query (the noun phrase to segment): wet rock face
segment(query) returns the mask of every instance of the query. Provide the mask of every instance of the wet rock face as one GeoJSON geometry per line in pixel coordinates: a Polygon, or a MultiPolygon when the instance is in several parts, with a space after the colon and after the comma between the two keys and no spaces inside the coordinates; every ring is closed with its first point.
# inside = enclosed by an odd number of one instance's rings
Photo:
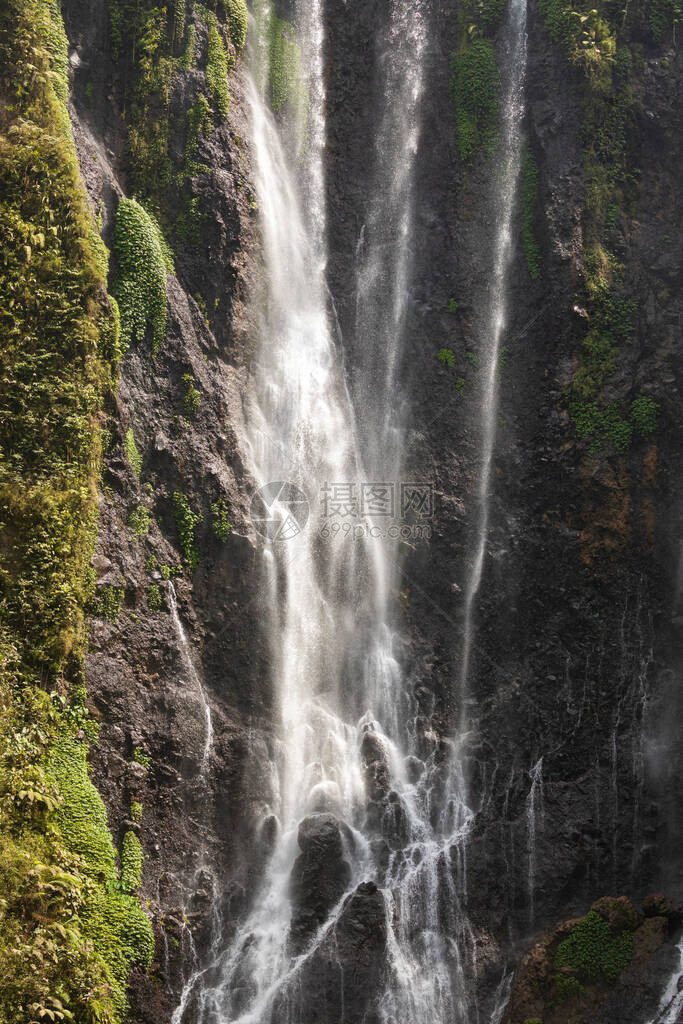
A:
{"type": "Polygon", "coordinates": [[[359,885],[346,899],[338,917],[312,955],[304,961],[289,992],[283,995],[273,1010],[273,1021],[299,1018],[315,1024],[379,1024],[378,1003],[386,976],[386,914],[383,896],[374,883],[366,882],[359,885]],[[289,1019],[285,1014],[294,1012],[289,1019]]]}
{"type": "Polygon", "coordinates": [[[301,851],[294,864],[290,880],[290,891],[292,902],[292,920],[290,934],[290,941],[294,955],[301,952],[320,926],[326,921],[332,909],[345,893],[351,877],[350,867],[346,858],[346,847],[353,844],[353,837],[349,829],[332,814],[315,814],[304,819],[299,827],[298,842],[301,851]]]}

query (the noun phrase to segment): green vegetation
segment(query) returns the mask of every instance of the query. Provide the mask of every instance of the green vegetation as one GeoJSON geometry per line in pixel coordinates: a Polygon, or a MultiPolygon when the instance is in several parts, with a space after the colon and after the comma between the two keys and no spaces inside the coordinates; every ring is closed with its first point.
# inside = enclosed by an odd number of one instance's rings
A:
{"type": "Polygon", "coordinates": [[[97,602],[94,607],[94,612],[102,618],[112,622],[116,620],[122,609],[125,595],[124,588],[107,585],[101,589],[97,602]]]}
{"type": "Polygon", "coordinates": [[[187,497],[181,492],[175,492],[173,496],[173,502],[176,524],[182,553],[191,570],[197,569],[200,560],[195,540],[195,532],[197,527],[202,521],[202,514],[191,509],[187,497]]]}
{"type": "Polygon", "coordinates": [[[153,519],[150,510],[145,506],[140,504],[129,514],[129,524],[135,535],[138,540],[149,532],[153,519]]]}
{"type": "Polygon", "coordinates": [[[455,356],[453,352],[450,348],[441,348],[437,354],[437,359],[444,365],[451,367],[455,367],[455,356]]]}
{"type": "Polygon", "coordinates": [[[140,888],[143,858],[142,846],[136,834],[132,831],[127,831],[123,838],[121,854],[121,887],[123,892],[134,894],[140,888]]]}
{"type": "Polygon", "coordinates": [[[141,801],[133,800],[130,807],[130,817],[134,822],[139,823],[142,821],[142,814],[143,810],[141,801]]]}
{"type": "Polygon", "coordinates": [[[640,396],[631,403],[630,409],[631,419],[634,428],[644,439],[649,437],[656,431],[659,412],[659,405],[655,400],[648,396],[640,396]]]}
{"type": "Polygon", "coordinates": [[[124,442],[124,446],[128,460],[136,476],[139,477],[142,469],[142,460],[138,450],[132,428],[128,428],[125,435],[124,442]]]}
{"type": "Polygon", "coordinates": [[[113,385],[119,352],[116,309],[106,296],[107,254],[91,218],[76,161],[66,108],[68,53],[58,6],[51,0],[4,0],[0,14],[0,193],[0,276],[2,344],[0,384],[0,522],[4,539],[0,556],[0,920],[0,1018],[4,1024],[28,1024],[35,1020],[72,1020],[89,1024],[121,1024],[126,1011],[125,986],[132,966],[152,961],[151,926],[133,898],[122,893],[104,807],[89,778],[86,736],[96,735],[84,707],[84,609],[92,594],[93,576],[90,564],[96,529],[96,489],[101,453],[100,417],[105,396],[113,385]]]}
{"type": "Polygon", "coordinates": [[[542,1021],[538,1018],[527,1018],[524,1023],[525,1024],[542,1024],[542,1021]]]}
{"type": "Polygon", "coordinates": [[[133,754],[133,762],[138,764],[147,770],[151,765],[151,759],[141,746],[135,746],[133,754]]]}
{"type": "Polygon", "coordinates": [[[227,18],[230,40],[238,54],[241,53],[245,43],[247,34],[248,20],[247,8],[245,0],[222,0],[222,4],[227,18]]]}
{"type": "Polygon", "coordinates": [[[475,353],[471,351],[467,351],[465,354],[466,358],[469,363],[474,369],[478,369],[480,364],[479,357],[475,353]]]}
{"type": "Polygon", "coordinates": [[[533,226],[538,187],[538,167],[532,151],[526,144],[522,150],[521,169],[521,213],[522,217],[521,234],[522,245],[529,273],[532,279],[538,278],[540,274],[541,253],[540,248],[535,236],[533,226]]]}
{"type": "Polygon", "coordinates": [[[608,923],[593,909],[573,927],[569,934],[559,945],[552,965],[557,969],[570,968],[575,972],[576,977],[557,974],[552,977],[555,1001],[562,1001],[572,995],[583,985],[601,982],[613,984],[624,969],[630,963],[633,953],[633,936],[631,931],[623,930],[614,935],[608,923]]]}
{"type": "Polygon", "coordinates": [[[186,0],[174,0],[173,33],[173,43],[178,44],[182,39],[185,33],[186,11],[186,0]]]}
{"type": "Polygon", "coordinates": [[[279,18],[275,13],[271,12],[269,24],[270,40],[269,54],[270,96],[272,109],[276,112],[281,112],[286,106],[296,112],[305,98],[302,92],[302,84],[299,78],[301,59],[301,50],[296,37],[296,30],[292,24],[279,18]]]}
{"type": "Polygon", "coordinates": [[[459,303],[457,302],[455,298],[450,298],[448,305],[448,311],[451,313],[456,313],[459,307],[459,303]]]}
{"type": "Polygon", "coordinates": [[[212,503],[210,507],[212,515],[212,528],[215,535],[220,541],[225,542],[232,530],[232,524],[228,521],[227,514],[227,507],[225,501],[221,498],[212,503]]]}
{"type": "Polygon", "coordinates": [[[121,322],[121,344],[125,351],[131,343],[142,342],[149,327],[152,333],[152,352],[156,354],[163,340],[166,323],[166,279],[167,257],[162,246],[158,227],[145,209],[135,200],[122,198],[118,206],[114,234],[114,249],[117,260],[117,267],[113,288],[114,295],[119,305],[121,322]]]}
{"type": "Polygon", "coordinates": [[[187,38],[185,50],[181,62],[181,66],[186,70],[190,70],[195,67],[196,57],[196,29],[193,23],[187,28],[187,38]]]}
{"type": "Polygon", "coordinates": [[[216,107],[222,118],[226,117],[228,112],[230,99],[228,80],[228,58],[222,36],[215,16],[209,14],[208,23],[208,35],[206,76],[207,84],[216,107]]]}
{"type": "Polygon", "coordinates": [[[457,377],[455,381],[455,387],[457,392],[460,393],[464,388],[466,383],[465,379],[461,377],[457,377]]]}
{"type": "Polygon", "coordinates": [[[161,609],[162,605],[162,597],[159,585],[153,584],[149,586],[147,598],[149,611],[157,611],[161,609]]]}
{"type": "Polygon", "coordinates": [[[201,404],[201,394],[196,385],[196,381],[192,373],[184,373],[182,380],[185,389],[184,400],[184,406],[186,414],[192,417],[196,416],[201,404]]]}
{"type": "Polygon", "coordinates": [[[453,56],[452,62],[453,80],[452,85],[456,108],[457,136],[459,152],[463,161],[470,162],[480,150],[490,154],[496,146],[499,109],[500,79],[492,42],[488,39],[480,38],[468,43],[462,50],[453,56]]]}

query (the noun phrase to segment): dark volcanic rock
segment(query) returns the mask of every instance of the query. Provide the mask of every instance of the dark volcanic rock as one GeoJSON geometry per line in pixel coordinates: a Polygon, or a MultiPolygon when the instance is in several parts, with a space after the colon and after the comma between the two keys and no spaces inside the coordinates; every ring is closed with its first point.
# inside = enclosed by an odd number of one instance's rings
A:
{"type": "Polygon", "coordinates": [[[345,844],[354,843],[350,831],[331,814],[320,813],[305,818],[299,827],[298,842],[301,851],[293,867],[290,882],[290,890],[293,907],[290,939],[293,953],[301,952],[318,928],[327,920],[329,913],[345,892],[350,880],[351,872],[345,856],[345,844]]]}

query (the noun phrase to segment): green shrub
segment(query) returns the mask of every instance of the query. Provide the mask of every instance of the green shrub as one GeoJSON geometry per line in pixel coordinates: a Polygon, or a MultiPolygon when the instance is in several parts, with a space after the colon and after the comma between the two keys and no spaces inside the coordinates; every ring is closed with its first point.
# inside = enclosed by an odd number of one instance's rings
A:
{"type": "Polygon", "coordinates": [[[631,420],[636,431],[644,438],[650,437],[656,431],[659,412],[659,405],[655,400],[648,396],[638,396],[631,404],[630,408],[631,420]]]}
{"type": "Polygon", "coordinates": [[[448,311],[451,313],[456,313],[459,307],[459,304],[455,298],[450,298],[448,305],[448,311]]]}
{"type": "Polygon", "coordinates": [[[133,821],[137,823],[140,823],[142,819],[142,812],[143,810],[141,801],[133,800],[130,807],[130,816],[133,821]]]}
{"type": "Polygon", "coordinates": [[[443,364],[449,367],[455,367],[455,356],[453,352],[450,348],[441,348],[437,354],[437,359],[443,364]]]}
{"type": "Polygon", "coordinates": [[[157,611],[161,609],[162,605],[162,595],[159,586],[155,584],[151,584],[148,589],[148,606],[151,611],[157,611]]]}
{"type": "Polygon", "coordinates": [[[196,512],[190,507],[187,497],[181,492],[175,492],[173,496],[174,511],[181,550],[191,570],[196,569],[200,562],[195,540],[195,532],[203,517],[200,513],[196,512]]]}
{"type": "Polygon", "coordinates": [[[481,150],[490,154],[496,146],[499,109],[500,78],[492,42],[487,39],[477,39],[467,45],[461,52],[454,55],[452,61],[453,81],[452,85],[456,107],[457,138],[459,151],[463,161],[468,162],[481,150]]]}
{"type": "Polygon", "coordinates": [[[129,462],[136,476],[139,477],[142,469],[142,460],[138,450],[132,428],[128,428],[125,435],[124,442],[125,451],[129,462]]]}
{"type": "Polygon", "coordinates": [[[121,343],[124,350],[132,343],[141,342],[151,326],[153,354],[156,354],[164,338],[166,322],[166,278],[167,258],[161,243],[159,229],[145,209],[134,200],[124,198],[119,201],[114,232],[114,249],[117,259],[117,268],[112,290],[119,306],[121,321],[121,343]]]}
{"type": "Polygon", "coordinates": [[[221,498],[211,504],[210,508],[212,515],[212,528],[215,535],[219,540],[224,542],[232,531],[232,524],[228,521],[227,514],[227,507],[225,501],[221,498]]]}

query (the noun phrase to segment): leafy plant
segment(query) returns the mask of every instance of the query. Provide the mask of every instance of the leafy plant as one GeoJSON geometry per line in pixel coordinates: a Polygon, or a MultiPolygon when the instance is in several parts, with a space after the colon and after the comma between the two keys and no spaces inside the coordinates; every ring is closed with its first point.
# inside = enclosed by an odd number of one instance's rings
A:
{"type": "Polygon", "coordinates": [[[215,16],[210,14],[208,21],[208,32],[206,78],[209,89],[215,105],[222,118],[226,117],[228,112],[230,99],[228,80],[228,59],[223,40],[215,16]]]}
{"type": "Polygon", "coordinates": [[[142,469],[142,460],[138,450],[132,428],[128,428],[125,435],[124,442],[124,446],[128,460],[136,476],[139,477],[142,469]]]}
{"type": "Polygon", "coordinates": [[[232,526],[228,520],[227,515],[227,507],[225,501],[221,498],[211,504],[210,508],[212,515],[212,528],[215,535],[219,540],[224,542],[232,531],[232,526]]]}
{"type": "Polygon", "coordinates": [[[144,748],[140,746],[135,746],[133,754],[133,761],[147,770],[151,765],[151,757],[145,752],[144,748]]]}
{"type": "Polygon", "coordinates": [[[129,524],[138,540],[143,536],[149,532],[153,519],[150,510],[145,506],[140,504],[129,514],[129,524]]]}
{"type": "Polygon", "coordinates": [[[631,420],[636,431],[644,438],[649,437],[656,431],[659,412],[659,405],[655,400],[648,396],[638,396],[631,404],[630,408],[631,420]]]}
{"type": "Polygon", "coordinates": [[[157,611],[161,609],[162,605],[162,595],[159,586],[155,584],[151,584],[148,589],[148,606],[151,611],[157,611]]]}
{"type": "Polygon", "coordinates": [[[185,373],[182,378],[183,383],[185,388],[184,403],[186,414],[193,417],[196,416],[201,404],[201,394],[196,387],[196,382],[192,373],[185,373]]]}
{"type": "Polygon", "coordinates": [[[181,550],[191,570],[197,569],[200,560],[196,545],[195,534],[196,528],[202,521],[202,515],[192,509],[186,496],[181,492],[175,492],[173,496],[173,503],[177,529],[180,543],[181,550]]]}
{"type": "Polygon", "coordinates": [[[453,352],[450,348],[441,348],[437,354],[437,359],[443,364],[450,367],[455,367],[455,356],[453,352]]]}
{"type": "Polygon", "coordinates": [[[119,305],[121,321],[121,344],[125,351],[130,344],[142,341],[148,329],[152,331],[152,352],[156,355],[164,337],[166,322],[166,273],[168,258],[162,246],[160,233],[147,211],[137,201],[123,197],[119,202],[114,231],[114,249],[117,259],[117,270],[114,280],[113,293],[119,305]]]}
{"type": "Polygon", "coordinates": [[[559,944],[554,960],[554,966],[558,968],[569,967],[577,972],[579,982],[586,984],[602,981],[613,984],[624,969],[631,961],[633,953],[633,935],[628,930],[613,936],[607,922],[592,909],[583,919],[574,926],[568,936],[559,944]]]}

